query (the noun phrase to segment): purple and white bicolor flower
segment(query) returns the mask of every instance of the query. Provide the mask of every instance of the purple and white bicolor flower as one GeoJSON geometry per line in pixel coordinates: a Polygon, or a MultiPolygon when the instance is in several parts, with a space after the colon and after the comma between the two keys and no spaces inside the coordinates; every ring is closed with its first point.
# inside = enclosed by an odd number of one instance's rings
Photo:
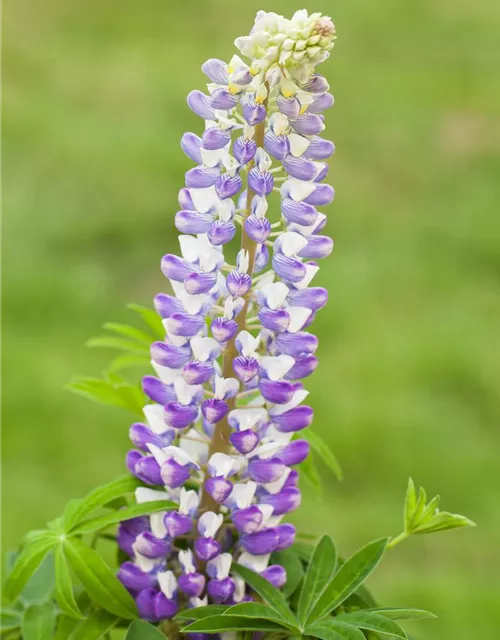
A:
{"type": "Polygon", "coordinates": [[[169,509],[120,523],[116,541],[129,558],[120,568],[117,576],[135,598],[140,616],[154,623],[173,617],[181,606],[197,607],[212,603],[236,604],[253,598],[243,579],[231,572],[233,559],[257,572],[279,589],[287,582],[285,568],[269,563],[272,552],[288,548],[294,542],[295,528],[281,520],[301,504],[297,467],[309,455],[309,443],[300,433],[312,423],[313,409],[304,404],[308,393],[301,381],[316,370],[318,341],[310,327],[327,300],[327,290],[311,284],[319,270],[318,261],[332,253],[333,241],[325,234],[326,208],[334,198],[334,188],[324,182],[335,145],[324,137],[324,112],[334,104],[327,80],[317,73],[317,66],[327,58],[334,44],[335,28],[330,18],[301,10],[288,19],[261,10],[249,35],[234,41],[241,56],[235,54],[229,62],[213,58],[201,65],[208,82],[205,91],[193,90],[187,97],[188,108],[203,121],[197,131],[183,134],[180,147],[193,166],[186,168],[185,181],[178,194],[179,210],[173,214],[179,242],[179,252],[166,254],[160,262],[171,292],[157,294],[153,303],[165,332],[150,347],[152,373],[144,377],[141,385],[148,400],[143,409],[144,421],[132,425],[129,434],[134,447],[126,456],[127,467],[144,485],[136,490],[136,502],[165,501],[169,509]],[[241,228],[242,241],[234,264],[227,248],[241,228]]]}

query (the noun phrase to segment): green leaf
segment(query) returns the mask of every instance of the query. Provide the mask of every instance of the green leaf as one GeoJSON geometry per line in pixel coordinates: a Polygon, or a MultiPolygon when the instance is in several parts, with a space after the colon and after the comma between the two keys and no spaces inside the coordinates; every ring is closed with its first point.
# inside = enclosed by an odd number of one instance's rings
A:
{"type": "Polygon", "coordinates": [[[368,589],[364,585],[360,585],[356,591],[345,601],[343,606],[348,606],[349,603],[356,603],[356,608],[363,608],[363,609],[377,606],[377,602],[375,600],[373,596],[368,589]]]}
{"type": "Polygon", "coordinates": [[[132,326],[124,324],[112,322],[108,322],[103,325],[104,329],[108,330],[136,341],[142,345],[145,345],[149,349],[151,343],[155,338],[149,334],[132,326]]]}
{"type": "Polygon", "coordinates": [[[406,634],[400,626],[390,618],[374,613],[361,611],[338,615],[337,620],[346,622],[364,630],[371,631],[403,640],[407,638],[406,634]]]}
{"type": "Polygon", "coordinates": [[[21,553],[17,557],[14,565],[4,585],[4,593],[6,598],[11,601],[15,600],[20,594],[26,584],[48,553],[56,544],[57,540],[51,532],[47,532],[47,537],[38,539],[31,543],[25,546],[21,553]]]}
{"type": "Polygon", "coordinates": [[[132,354],[124,354],[116,357],[112,360],[108,368],[109,372],[115,372],[124,370],[129,368],[136,367],[141,367],[145,368],[150,366],[150,357],[148,356],[132,354]]]}
{"type": "Polygon", "coordinates": [[[128,308],[140,314],[144,322],[151,328],[155,335],[161,340],[163,340],[166,332],[162,322],[162,320],[155,310],[138,304],[130,303],[128,306],[128,308]]]}
{"type": "Polygon", "coordinates": [[[50,604],[34,605],[29,607],[24,613],[21,627],[23,640],[47,640],[52,637],[55,623],[56,615],[54,607],[50,604]]]}
{"type": "Polygon", "coordinates": [[[290,550],[294,551],[298,555],[301,560],[308,564],[311,558],[314,547],[307,543],[298,541],[293,544],[290,550]]]}
{"type": "Polygon", "coordinates": [[[62,611],[70,617],[77,619],[84,618],[75,600],[70,572],[66,559],[63,545],[59,545],[55,551],[55,577],[56,581],[55,596],[58,604],[62,611]]]}
{"type": "Polygon", "coordinates": [[[321,495],[323,492],[323,488],[321,480],[315,465],[315,463],[312,455],[309,455],[298,467],[301,474],[312,488],[316,494],[321,495]]]}
{"type": "Polygon", "coordinates": [[[314,606],[318,600],[325,587],[330,581],[335,573],[337,562],[337,551],[333,539],[328,535],[324,535],[314,548],[301,590],[298,604],[297,615],[300,625],[304,626],[314,606]]]}
{"type": "Polygon", "coordinates": [[[307,627],[305,633],[308,635],[323,639],[324,640],[365,640],[365,635],[354,626],[344,622],[341,622],[336,619],[328,619],[307,627]]]}
{"type": "Polygon", "coordinates": [[[149,623],[143,620],[135,620],[130,626],[125,637],[125,640],[165,640],[165,635],[161,633],[158,629],[149,623]]]}
{"type": "Polygon", "coordinates": [[[411,530],[412,522],[416,507],[417,499],[415,485],[412,479],[413,478],[409,478],[407,490],[405,499],[404,514],[405,531],[409,533],[411,530]]]}
{"type": "Polygon", "coordinates": [[[438,494],[427,504],[421,515],[420,522],[425,522],[437,513],[439,505],[440,500],[440,496],[438,494]]]}
{"type": "Polygon", "coordinates": [[[283,566],[286,572],[287,578],[285,586],[281,589],[286,599],[289,598],[296,590],[300,584],[304,574],[303,567],[299,557],[293,550],[287,548],[287,550],[275,552],[272,555],[271,560],[273,564],[277,564],[283,566]]]}
{"type": "Polygon", "coordinates": [[[437,619],[436,615],[425,610],[406,608],[376,607],[365,611],[369,613],[374,613],[394,620],[403,619],[437,619]]]}
{"type": "Polygon", "coordinates": [[[316,433],[309,429],[300,431],[300,437],[305,439],[310,443],[311,447],[318,455],[321,459],[330,469],[335,475],[339,481],[342,480],[342,470],[338,461],[325,441],[316,433]]]}
{"type": "Polygon", "coordinates": [[[128,619],[138,617],[134,600],[101,557],[77,538],[65,540],[64,549],[70,566],[88,594],[100,607],[120,617],[128,619]]]}
{"type": "Polygon", "coordinates": [[[103,507],[114,500],[125,495],[132,493],[141,484],[138,480],[130,475],[125,475],[113,481],[98,487],[93,490],[82,499],[76,500],[72,500],[67,506],[63,515],[63,525],[66,532],[70,531],[86,517],[99,508],[103,507]]]}
{"type": "Polygon", "coordinates": [[[94,532],[114,524],[137,517],[154,513],[160,511],[165,511],[178,508],[179,504],[166,500],[160,500],[131,505],[119,510],[114,511],[85,521],[79,524],[71,530],[71,533],[76,535],[94,532]]]}
{"type": "Polygon", "coordinates": [[[55,633],[52,640],[69,640],[73,631],[80,622],[63,614],[60,614],[57,618],[57,625],[55,633]]]}
{"type": "Polygon", "coordinates": [[[476,526],[475,523],[466,517],[459,514],[453,514],[443,511],[437,513],[426,521],[415,528],[412,533],[417,534],[431,533],[453,529],[468,526],[476,526]]]}
{"type": "Polygon", "coordinates": [[[181,633],[191,633],[195,632],[208,633],[216,633],[226,631],[241,631],[245,630],[252,631],[258,631],[283,632],[283,627],[275,623],[265,620],[255,619],[251,619],[226,615],[220,615],[202,619],[194,622],[181,629],[181,633]]]}
{"type": "Polygon", "coordinates": [[[176,614],[176,619],[181,619],[196,620],[223,614],[226,611],[232,606],[228,605],[206,605],[208,606],[196,607],[186,609],[176,614]]]}
{"type": "Polygon", "coordinates": [[[142,416],[142,410],[144,397],[139,385],[124,384],[114,385],[108,380],[98,378],[86,377],[80,377],[75,379],[66,385],[67,388],[75,393],[100,404],[105,404],[122,408],[142,416]]]}
{"type": "Polygon", "coordinates": [[[427,497],[426,491],[422,486],[420,488],[414,512],[411,521],[410,526],[410,530],[412,533],[414,528],[420,521],[421,516],[424,511],[426,505],[427,497]]]}
{"type": "Polygon", "coordinates": [[[317,602],[314,606],[308,618],[309,623],[322,619],[343,602],[356,590],[373,571],[383,556],[388,539],[380,539],[370,543],[358,551],[344,563],[331,581],[325,588],[317,602]]]}
{"type": "Polygon", "coordinates": [[[225,616],[238,617],[255,619],[259,619],[271,621],[293,630],[299,632],[298,626],[285,619],[281,615],[276,613],[272,608],[264,604],[255,602],[244,602],[231,607],[221,615],[225,616]]]}
{"type": "Polygon", "coordinates": [[[9,609],[2,607],[0,614],[0,631],[5,632],[19,628],[21,624],[21,611],[14,609],[9,609]]]}
{"type": "Polygon", "coordinates": [[[67,639],[68,640],[98,640],[103,637],[114,628],[119,621],[117,617],[105,611],[99,610],[78,624],[67,639]]]}
{"type": "Polygon", "coordinates": [[[104,335],[102,336],[98,336],[88,339],[84,346],[91,348],[111,348],[127,352],[128,353],[133,353],[143,355],[149,354],[149,348],[144,344],[122,338],[104,335]]]}
{"type": "Polygon", "coordinates": [[[42,604],[48,601],[51,597],[54,587],[54,558],[50,552],[42,561],[27,583],[21,595],[23,601],[28,604],[42,604]]]}
{"type": "Polygon", "coordinates": [[[253,571],[239,564],[233,563],[231,569],[236,573],[242,577],[253,590],[279,614],[286,620],[295,625],[295,618],[290,609],[284,597],[283,593],[270,584],[266,579],[253,571]]]}

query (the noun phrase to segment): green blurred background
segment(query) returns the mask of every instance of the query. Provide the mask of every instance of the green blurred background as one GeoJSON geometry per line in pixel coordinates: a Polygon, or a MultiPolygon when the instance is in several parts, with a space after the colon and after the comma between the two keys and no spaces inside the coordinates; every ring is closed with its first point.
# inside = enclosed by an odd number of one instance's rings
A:
{"type": "MultiPolygon", "coordinates": [[[[499,47],[500,5],[493,0],[315,1],[306,8],[330,14],[337,24],[339,42],[324,69],[338,102],[328,116],[328,130],[338,147],[329,173],[338,195],[328,212],[337,248],[314,283],[329,287],[331,301],[314,324],[320,339],[321,368],[308,382],[317,416],[315,424],[343,464],[346,479],[340,485],[323,469],[326,489],[322,500],[310,492],[295,520],[309,532],[332,531],[346,554],[373,537],[399,533],[404,492],[409,474],[432,493],[441,492],[445,509],[464,513],[479,523],[479,528],[413,539],[393,551],[370,583],[385,604],[428,607],[439,615],[439,621],[419,624],[420,637],[448,639],[494,638],[500,628],[499,485],[499,416],[500,127],[499,47]]],[[[130,418],[125,412],[92,404],[62,389],[73,373],[97,374],[111,355],[85,349],[83,343],[105,320],[132,321],[132,314],[124,309],[128,301],[149,304],[154,294],[167,288],[158,266],[162,254],[176,249],[174,218],[177,191],[190,164],[178,147],[184,130],[199,130],[200,124],[184,103],[187,92],[204,84],[199,65],[209,57],[230,58],[234,36],[247,33],[258,8],[289,14],[306,3],[281,0],[272,2],[85,0],[7,0],[4,4],[4,380],[3,475],[4,549],[13,546],[23,533],[57,515],[67,500],[122,472],[130,418]]]]}

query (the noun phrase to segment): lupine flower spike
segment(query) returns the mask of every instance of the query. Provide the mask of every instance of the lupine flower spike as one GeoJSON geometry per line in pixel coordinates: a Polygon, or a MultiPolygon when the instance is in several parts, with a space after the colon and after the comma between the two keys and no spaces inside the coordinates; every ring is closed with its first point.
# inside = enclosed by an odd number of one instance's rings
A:
{"type": "Polygon", "coordinates": [[[326,289],[310,286],[319,269],[317,260],[330,255],[334,242],[322,233],[327,217],[316,209],[333,201],[333,187],[323,183],[334,144],[322,137],[325,110],[334,104],[327,80],[315,71],[334,46],[335,28],[330,18],[301,10],[290,19],[260,10],[250,34],[234,41],[242,57],[234,55],[228,63],[212,58],[201,66],[208,79],[207,92],[193,90],[186,99],[190,109],[204,121],[203,134],[187,133],[181,139],[182,150],[197,165],[187,171],[174,223],[179,231],[180,255],[165,255],[160,264],[174,294],[159,293],[154,306],[164,322],[165,340],[151,345],[151,357],[156,376],[145,376],[142,387],[152,402],[144,407],[144,422],[132,425],[129,436],[136,448],[127,454],[127,468],[145,484],[137,490],[137,501],[174,500],[179,509],[126,521],[120,527],[117,542],[130,559],[121,565],[118,577],[135,598],[141,616],[153,622],[173,617],[179,609],[211,603],[237,603],[252,597],[242,581],[230,571],[234,560],[254,570],[280,589],[287,581],[284,567],[270,564],[271,553],[293,545],[295,528],[281,519],[300,505],[297,466],[308,456],[308,444],[299,434],[312,423],[313,409],[305,404],[308,393],[301,381],[316,370],[318,339],[308,330],[317,312],[327,303],[326,289]],[[229,265],[223,248],[233,240],[239,227],[242,237],[235,265],[229,265]],[[271,224],[268,197],[279,192],[280,213],[271,224]]]}

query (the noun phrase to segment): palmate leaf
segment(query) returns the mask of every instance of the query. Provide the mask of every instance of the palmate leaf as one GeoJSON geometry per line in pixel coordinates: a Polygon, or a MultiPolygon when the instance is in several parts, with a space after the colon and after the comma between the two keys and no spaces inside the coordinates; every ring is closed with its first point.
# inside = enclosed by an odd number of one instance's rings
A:
{"type": "Polygon", "coordinates": [[[287,598],[294,594],[301,582],[304,575],[302,563],[297,553],[290,549],[274,552],[271,557],[271,563],[283,566],[286,572],[287,577],[285,586],[281,589],[286,599],[287,598]]]}
{"type": "Polygon", "coordinates": [[[400,640],[406,640],[407,636],[403,629],[395,622],[391,619],[372,612],[359,611],[339,615],[336,619],[356,626],[361,629],[374,632],[396,638],[400,640]]]}
{"type": "Polygon", "coordinates": [[[13,601],[19,596],[28,581],[50,551],[57,544],[58,538],[52,532],[47,531],[46,536],[42,538],[38,538],[34,541],[26,545],[17,557],[13,567],[4,585],[4,595],[8,601],[13,601]]]}
{"type": "Polygon", "coordinates": [[[93,490],[82,499],[72,501],[68,503],[63,515],[63,522],[64,530],[69,532],[89,515],[96,510],[123,496],[132,493],[136,488],[140,486],[140,482],[132,476],[126,475],[104,485],[99,486],[93,490]]]}
{"type": "Polygon", "coordinates": [[[346,561],[325,588],[309,615],[307,621],[310,625],[326,616],[348,598],[358,588],[377,566],[383,556],[387,543],[387,539],[380,539],[368,544],[357,552],[346,561]]]}
{"type": "Polygon", "coordinates": [[[413,481],[410,477],[408,484],[405,500],[404,511],[404,517],[405,533],[396,538],[392,546],[405,537],[412,534],[419,534],[430,533],[468,526],[475,526],[475,523],[466,517],[459,514],[454,514],[444,511],[439,511],[438,507],[440,500],[439,496],[436,496],[427,503],[427,494],[424,488],[420,487],[418,495],[413,481]]]}
{"type": "Polygon", "coordinates": [[[202,619],[194,622],[181,629],[181,633],[216,633],[228,631],[256,631],[283,632],[283,626],[267,620],[246,618],[227,615],[225,614],[202,619]]]}
{"type": "Polygon", "coordinates": [[[149,623],[143,620],[135,620],[130,626],[125,637],[125,640],[165,640],[165,635],[161,633],[158,629],[149,623]]]}
{"type": "Polygon", "coordinates": [[[332,618],[311,625],[306,628],[305,633],[309,636],[320,638],[322,640],[366,640],[364,635],[359,629],[352,625],[332,618]]]}
{"type": "Polygon", "coordinates": [[[288,605],[282,592],[277,589],[273,586],[264,578],[250,569],[235,563],[232,563],[232,570],[243,578],[251,588],[281,616],[292,624],[295,624],[295,618],[288,605]]]}
{"type": "Polygon", "coordinates": [[[137,517],[154,513],[160,511],[165,511],[178,508],[179,504],[166,500],[159,500],[138,504],[134,504],[126,507],[85,521],[75,526],[71,531],[72,534],[83,534],[97,531],[111,525],[137,517]]]}
{"type": "Polygon", "coordinates": [[[33,605],[26,609],[23,616],[21,627],[23,640],[45,640],[52,638],[56,617],[56,612],[52,604],[45,604],[43,605],[33,605]]]}
{"type": "Polygon", "coordinates": [[[292,624],[289,620],[285,619],[281,615],[276,613],[272,608],[262,603],[250,602],[246,602],[232,606],[221,615],[224,616],[238,617],[271,621],[297,632],[301,632],[300,631],[296,623],[292,624]]]}
{"type": "Polygon", "coordinates": [[[314,606],[318,600],[325,587],[331,580],[336,569],[337,561],[337,551],[333,540],[329,535],[324,535],[319,541],[313,551],[309,565],[302,586],[298,603],[297,616],[300,624],[304,626],[314,606]]]}
{"type": "Polygon", "coordinates": [[[84,617],[81,612],[75,600],[70,572],[65,555],[63,545],[59,545],[55,550],[55,577],[56,581],[55,592],[56,599],[59,606],[64,613],[70,617],[77,619],[81,619],[84,617]]]}
{"type": "Polygon", "coordinates": [[[137,612],[134,600],[102,558],[92,549],[88,547],[76,537],[64,541],[64,548],[68,563],[90,597],[101,607],[107,611],[125,619],[133,619],[137,617],[137,612]]]}

